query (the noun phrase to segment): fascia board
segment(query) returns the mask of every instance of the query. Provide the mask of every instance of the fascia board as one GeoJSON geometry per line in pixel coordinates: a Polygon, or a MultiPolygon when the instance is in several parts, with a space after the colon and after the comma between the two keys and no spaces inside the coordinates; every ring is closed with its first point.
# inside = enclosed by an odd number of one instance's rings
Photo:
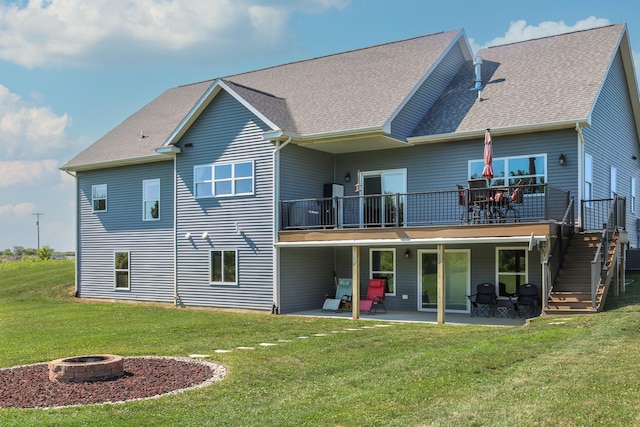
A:
{"type": "MultiPolygon", "coordinates": [[[[592,123],[586,118],[544,123],[539,123],[521,126],[516,126],[501,128],[491,128],[491,133],[493,136],[529,133],[539,131],[544,131],[569,128],[575,128],[577,123],[583,126],[588,126],[592,123]]],[[[407,138],[407,142],[411,145],[434,143],[456,140],[472,139],[480,136],[484,137],[486,129],[477,130],[424,136],[419,136],[407,138]]]]}
{"type": "MultiPolygon", "coordinates": [[[[274,245],[277,247],[330,247],[337,246],[341,247],[360,246],[383,246],[437,244],[477,244],[500,243],[504,244],[513,243],[529,243],[532,238],[531,234],[523,236],[493,237],[471,238],[473,237],[463,238],[442,238],[406,239],[374,239],[352,240],[314,241],[288,242],[279,242],[274,245]]],[[[548,236],[542,235],[534,235],[533,238],[537,241],[546,241],[548,236]]]]}
{"type": "Polygon", "coordinates": [[[128,159],[94,163],[82,165],[76,167],[60,168],[60,170],[77,172],[80,171],[85,171],[126,166],[158,162],[172,160],[174,156],[170,156],[165,154],[157,154],[153,155],[128,159]]]}
{"type": "Polygon", "coordinates": [[[273,130],[280,129],[270,120],[227,85],[222,79],[216,79],[209,88],[202,96],[163,144],[165,146],[175,144],[186,132],[204,110],[221,90],[224,90],[228,93],[266,124],[273,130]]]}

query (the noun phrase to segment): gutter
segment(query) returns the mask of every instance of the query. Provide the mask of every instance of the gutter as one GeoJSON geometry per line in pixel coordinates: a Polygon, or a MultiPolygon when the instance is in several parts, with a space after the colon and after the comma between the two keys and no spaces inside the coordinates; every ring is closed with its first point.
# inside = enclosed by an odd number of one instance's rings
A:
{"type": "MultiPolygon", "coordinates": [[[[535,131],[546,131],[550,130],[572,128],[579,124],[586,126],[590,125],[588,119],[571,120],[554,122],[540,123],[528,125],[497,128],[491,127],[491,135],[494,136],[529,133],[535,131]]],[[[478,137],[484,137],[486,129],[469,131],[448,133],[411,137],[407,138],[407,142],[411,145],[419,144],[436,143],[455,140],[471,139],[478,137]]]]}
{"type": "MultiPolygon", "coordinates": [[[[280,179],[280,151],[291,142],[292,137],[288,136],[286,140],[282,141],[273,141],[276,145],[273,151],[273,185],[272,189],[273,199],[273,210],[274,212],[272,230],[273,230],[273,245],[275,253],[272,258],[273,262],[272,268],[273,274],[273,302],[272,313],[276,315],[279,311],[280,299],[280,277],[279,268],[280,256],[278,238],[278,226],[280,222],[280,208],[279,201],[280,193],[279,189],[280,179]]],[[[278,136],[285,136],[281,132],[278,136]]]]}

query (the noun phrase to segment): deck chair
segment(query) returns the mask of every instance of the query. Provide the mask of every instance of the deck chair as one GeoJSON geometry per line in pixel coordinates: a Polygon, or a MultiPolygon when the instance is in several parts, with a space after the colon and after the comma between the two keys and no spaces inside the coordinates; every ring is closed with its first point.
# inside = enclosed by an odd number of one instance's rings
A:
{"type": "Polygon", "coordinates": [[[494,316],[497,305],[497,300],[495,286],[494,284],[485,282],[477,285],[476,289],[476,293],[469,296],[468,297],[471,303],[471,317],[483,314],[487,317],[494,316]]]}
{"type": "Polygon", "coordinates": [[[373,314],[377,312],[378,306],[382,307],[382,308],[386,314],[386,309],[383,303],[385,297],[386,279],[370,279],[368,285],[367,295],[366,299],[360,299],[360,312],[366,312],[369,314],[373,314]]]}
{"type": "Polygon", "coordinates": [[[352,288],[352,279],[347,279],[339,278],[335,298],[327,298],[323,304],[322,311],[338,311],[343,307],[344,303],[351,302],[352,288]]]}
{"type": "Polygon", "coordinates": [[[540,299],[537,286],[534,284],[528,283],[520,286],[517,290],[517,313],[519,317],[524,317],[528,318],[535,317],[538,315],[540,307],[540,299]]]}

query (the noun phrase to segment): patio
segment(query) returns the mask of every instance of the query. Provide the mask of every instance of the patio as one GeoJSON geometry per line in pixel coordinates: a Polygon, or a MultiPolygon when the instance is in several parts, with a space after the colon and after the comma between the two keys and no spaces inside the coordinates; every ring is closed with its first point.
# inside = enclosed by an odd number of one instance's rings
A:
{"type": "MultiPolygon", "coordinates": [[[[527,319],[518,317],[513,318],[509,317],[492,317],[476,316],[472,317],[468,314],[464,313],[446,313],[445,320],[445,324],[470,325],[501,326],[521,326],[527,324],[527,319]]],[[[370,314],[361,314],[360,320],[382,321],[393,322],[420,322],[437,324],[437,312],[397,311],[387,310],[386,314],[382,313],[370,314]]],[[[318,309],[285,314],[292,316],[335,318],[351,319],[351,311],[343,311],[335,312],[318,309]]]]}

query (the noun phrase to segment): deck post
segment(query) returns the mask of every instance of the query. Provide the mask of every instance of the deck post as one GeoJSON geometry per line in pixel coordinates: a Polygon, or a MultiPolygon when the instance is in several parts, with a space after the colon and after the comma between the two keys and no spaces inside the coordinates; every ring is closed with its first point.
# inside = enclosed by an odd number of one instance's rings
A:
{"type": "Polygon", "coordinates": [[[352,287],[353,285],[352,294],[352,320],[359,320],[360,310],[360,246],[352,246],[352,287]]]}
{"type": "Polygon", "coordinates": [[[437,316],[437,324],[445,324],[445,304],[446,300],[445,295],[445,259],[444,255],[445,251],[445,244],[438,244],[437,247],[437,316]]]}

